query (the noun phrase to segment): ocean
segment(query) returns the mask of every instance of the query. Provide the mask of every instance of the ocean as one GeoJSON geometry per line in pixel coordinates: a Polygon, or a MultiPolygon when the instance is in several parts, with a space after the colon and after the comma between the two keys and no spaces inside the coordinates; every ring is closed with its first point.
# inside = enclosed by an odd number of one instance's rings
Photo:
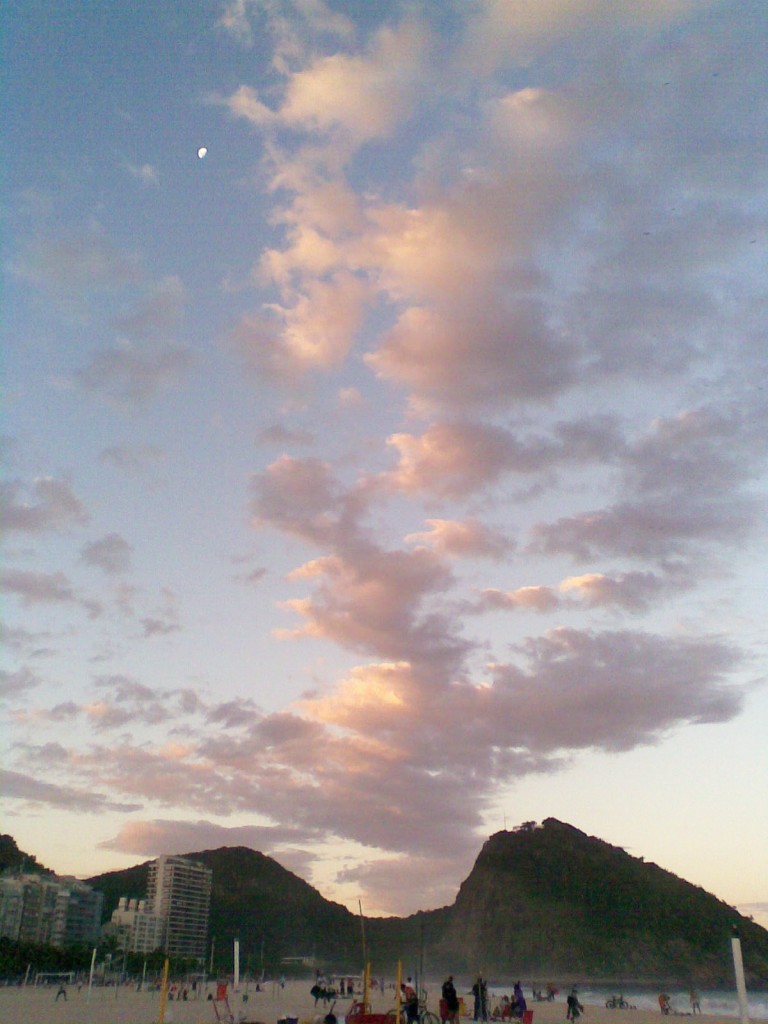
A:
{"type": "MultiPolygon", "coordinates": [[[[639,1009],[659,1011],[658,996],[662,990],[628,988],[621,991],[601,986],[580,985],[578,979],[574,979],[581,1003],[603,1005],[612,996],[622,995],[629,1004],[639,1009]]],[[[733,990],[698,990],[702,1014],[741,1018],[735,987],[733,990]]],[[[747,991],[749,1020],[768,1020],[768,991],[747,991]]],[[[670,996],[672,1009],[678,1015],[690,1015],[689,990],[669,988],[665,992],[670,996]]],[[[491,986],[490,991],[494,999],[498,999],[504,994],[511,994],[511,987],[491,986]]],[[[557,1000],[564,1001],[568,991],[562,988],[558,993],[557,1000]]],[[[525,997],[530,1001],[530,985],[524,984],[525,997]]],[[[631,1024],[631,1013],[626,1023],[631,1024]]],[[[535,1003],[529,1002],[530,1007],[535,1008],[535,1003]]]]}

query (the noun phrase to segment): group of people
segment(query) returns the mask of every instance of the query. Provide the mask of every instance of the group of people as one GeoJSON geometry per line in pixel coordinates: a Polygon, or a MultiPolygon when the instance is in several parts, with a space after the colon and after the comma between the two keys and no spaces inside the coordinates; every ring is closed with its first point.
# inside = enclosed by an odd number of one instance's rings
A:
{"type": "Polygon", "coordinates": [[[511,997],[505,994],[501,998],[500,1002],[492,1011],[491,1018],[494,1020],[502,1019],[500,1020],[515,1019],[522,1020],[527,1009],[527,1002],[522,989],[520,981],[517,981],[514,986],[513,993],[511,997]]]}
{"type": "Polygon", "coordinates": [[[354,979],[341,977],[335,983],[324,975],[321,971],[317,971],[314,984],[310,990],[315,1002],[315,1007],[321,1000],[325,1005],[340,996],[350,996],[354,994],[354,979]]]}
{"type": "MultiPolygon", "coordinates": [[[[677,1011],[673,1010],[670,997],[666,992],[662,992],[658,998],[660,1010],[663,1015],[674,1015],[679,1016],[688,1014],[681,1014],[677,1011]]],[[[690,1011],[690,1015],[701,1014],[701,1007],[698,992],[692,988],[689,993],[690,1011]]]]}
{"type": "MultiPolygon", "coordinates": [[[[492,1011],[489,1006],[487,981],[479,974],[471,989],[473,997],[473,1020],[486,1022],[490,1019],[522,1019],[527,1009],[527,1002],[520,981],[515,982],[512,996],[503,995],[500,1002],[492,1011]]],[[[440,1017],[443,1024],[458,1024],[461,1005],[452,974],[443,982],[440,1003],[440,1017]]]]}
{"type": "MultiPolygon", "coordinates": [[[[528,1007],[520,981],[515,982],[512,996],[503,995],[497,1006],[489,1011],[487,981],[479,974],[471,989],[474,998],[473,1017],[475,1021],[484,1022],[490,1020],[522,1020],[528,1007]]],[[[461,1003],[451,975],[443,982],[440,1003],[440,1017],[442,1024],[459,1024],[461,1003]]],[[[403,1002],[408,1024],[417,1024],[419,1017],[419,1005],[416,991],[410,977],[401,986],[403,1002]]],[[[585,1010],[578,997],[578,989],[574,985],[566,999],[566,1020],[575,1024],[585,1010]]],[[[674,1014],[669,994],[662,993],[658,1000],[662,1015],[674,1014]]],[[[545,996],[534,986],[534,999],[553,1001],[558,990],[549,984],[545,996]]],[[[699,997],[695,990],[690,991],[691,1014],[701,1013],[699,997]]]]}

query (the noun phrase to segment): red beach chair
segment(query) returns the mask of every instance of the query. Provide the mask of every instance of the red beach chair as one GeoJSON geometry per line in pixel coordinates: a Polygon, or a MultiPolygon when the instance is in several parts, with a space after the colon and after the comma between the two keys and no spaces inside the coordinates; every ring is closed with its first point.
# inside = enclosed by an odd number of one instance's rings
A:
{"type": "Polygon", "coordinates": [[[217,1021],[223,1021],[232,1024],[234,1021],[234,1016],[229,1006],[227,992],[227,983],[218,982],[216,988],[216,993],[213,1002],[213,1006],[217,1021]],[[226,1008],[226,1013],[222,1014],[222,1008],[226,1008]]]}

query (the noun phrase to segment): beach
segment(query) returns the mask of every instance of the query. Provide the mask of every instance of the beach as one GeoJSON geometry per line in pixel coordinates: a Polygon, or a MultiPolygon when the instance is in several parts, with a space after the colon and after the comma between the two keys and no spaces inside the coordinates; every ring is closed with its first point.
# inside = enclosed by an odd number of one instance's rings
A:
{"type": "MultiPolygon", "coordinates": [[[[67,999],[56,1000],[57,987],[0,987],[0,1024],[157,1024],[160,1014],[160,994],[157,990],[137,992],[133,986],[94,988],[90,994],[85,987],[79,992],[75,986],[67,987],[67,999]]],[[[268,982],[261,992],[255,992],[252,984],[234,993],[229,988],[229,1006],[235,1020],[255,1021],[273,1024],[284,1017],[296,1017],[301,1024],[321,1024],[325,1011],[321,1004],[316,1009],[310,991],[311,981],[288,981],[284,988],[268,982]]],[[[217,1024],[214,1002],[207,999],[208,992],[213,993],[214,986],[210,985],[185,1001],[179,1000],[167,1001],[164,1024],[217,1024]]],[[[673,1017],[663,1017],[659,1011],[645,1008],[614,1010],[582,1000],[586,1009],[579,1024],[661,1024],[662,1020],[672,1024],[673,1017]]],[[[555,1002],[537,1002],[529,1004],[534,1012],[534,1024],[565,1024],[565,993],[560,993],[555,1002]]],[[[373,1012],[387,1012],[395,1003],[391,989],[382,995],[374,990],[371,1000],[373,1012]]],[[[731,1014],[716,1015],[705,1013],[700,1017],[702,1024],[732,1024],[736,1018],[731,1014]]],[[[353,999],[346,997],[337,1001],[334,1011],[340,1024],[353,999]]],[[[429,1009],[438,1010],[439,984],[430,986],[429,1009]]],[[[472,1017],[464,1016],[462,1022],[470,1021],[472,1017]]],[[[465,994],[465,1005],[471,1004],[465,994]]]]}

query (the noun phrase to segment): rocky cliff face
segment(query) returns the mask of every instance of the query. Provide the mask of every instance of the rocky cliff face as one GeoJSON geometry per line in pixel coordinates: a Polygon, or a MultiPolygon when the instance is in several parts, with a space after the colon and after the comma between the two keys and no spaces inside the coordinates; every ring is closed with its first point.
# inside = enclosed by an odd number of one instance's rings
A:
{"type": "Polygon", "coordinates": [[[538,827],[530,825],[515,831],[498,833],[486,842],[469,877],[463,883],[451,912],[449,925],[434,947],[435,959],[452,960],[458,970],[483,970],[510,977],[520,974],[528,977],[659,978],[702,985],[727,983],[731,980],[730,939],[733,925],[738,925],[744,939],[748,971],[756,982],[768,980],[768,933],[710,894],[659,868],[551,818],[538,827]]]}

